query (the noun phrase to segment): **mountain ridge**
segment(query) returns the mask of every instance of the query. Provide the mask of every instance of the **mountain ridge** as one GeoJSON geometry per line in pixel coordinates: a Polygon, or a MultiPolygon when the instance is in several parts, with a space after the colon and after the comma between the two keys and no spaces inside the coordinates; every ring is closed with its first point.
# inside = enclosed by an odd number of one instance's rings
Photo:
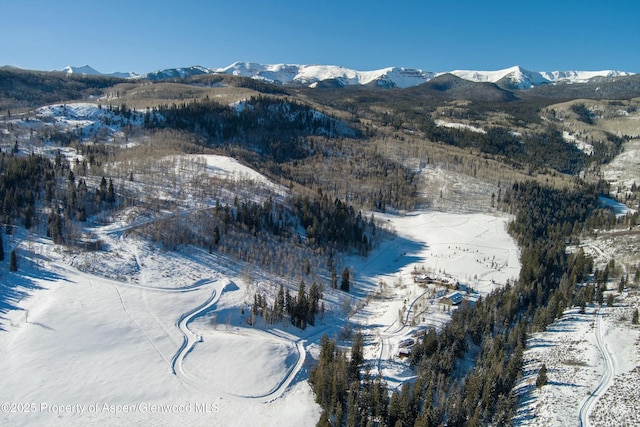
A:
{"type": "Polygon", "coordinates": [[[393,87],[402,88],[417,86],[445,74],[451,74],[463,79],[474,82],[494,83],[503,88],[522,90],[544,85],[587,83],[591,81],[611,81],[619,77],[634,75],[636,73],[616,70],[581,71],[575,70],[559,71],[532,71],[518,65],[503,69],[487,71],[479,70],[458,70],[439,72],[426,71],[414,68],[390,67],[368,71],[361,71],[336,65],[274,64],[266,64],[239,61],[225,67],[212,68],[197,66],[162,69],[143,74],[119,72],[104,74],[87,65],[80,67],[67,66],[59,72],[70,74],[101,75],[124,78],[158,80],[177,79],[206,74],[229,74],[253,79],[273,84],[317,87],[319,83],[329,81],[338,86],[363,85],[373,85],[389,88],[393,87]]]}
{"type": "Polygon", "coordinates": [[[123,72],[103,73],[98,71],[89,65],[85,64],[85,65],[77,67],[78,66],[67,66],[61,70],[51,70],[55,72],[61,72],[67,74],[96,75],[101,76],[115,77],[122,78],[138,78],[140,75],[134,72],[123,72]]]}

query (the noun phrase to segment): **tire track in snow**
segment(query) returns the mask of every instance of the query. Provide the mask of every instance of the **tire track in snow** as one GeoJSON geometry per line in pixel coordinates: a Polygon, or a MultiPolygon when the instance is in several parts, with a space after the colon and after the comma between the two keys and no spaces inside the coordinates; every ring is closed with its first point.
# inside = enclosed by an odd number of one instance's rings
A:
{"type": "Polygon", "coordinates": [[[384,361],[388,361],[392,359],[392,354],[391,352],[392,348],[391,344],[389,340],[389,336],[381,336],[380,341],[380,352],[378,357],[377,366],[378,372],[381,376],[383,367],[382,365],[384,361]]]}
{"type": "Polygon", "coordinates": [[[120,291],[115,283],[113,283],[113,286],[116,291],[119,298],[120,303],[124,311],[130,319],[135,325],[143,334],[163,360],[169,365],[170,363],[157,346],[151,338],[130,313],[125,304],[120,291]]]}
{"type": "MultiPolygon", "coordinates": [[[[183,293],[192,291],[211,284],[211,279],[207,279],[197,281],[191,285],[181,288],[170,288],[158,287],[125,283],[119,283],[126,288],[131,288],[143,290],[142,297],[146,302],[146,291],[152,291],[174,293],[183,293]]],[[[116,291],[121,305],[124,311],[132,322],[141,332],[171,369],[175,373],[174,363],[175,354],[171,361],[167,359],[158,346],[145,330],[135,318],[126,306],[124,299],[116,283],[112,281],[112,286],[116,291]]],[[[168,337],[172,336],[166,329],[161,321],[149,309],[148,313],[161,328],[168,337]]],[[[212,295],[204,305],[207,305],[211,299],[220,295],[218,291],[214,290],[212,295]]],[[[190,312],[182,315],[180,319],[188,315],[190,312]]],[[[200,312],[205,310],[208,307],[204,307],[200,312]]],[[[88,282],[92,285],[91,278],[88,282]]],[[[183,342],[183,346],[186,344],[183,342]]]]}
{"type": "Polygon", "coordinates": [[[603,357],[604,363],[604,371],[600,380],[594,391],[590,393],[581,406],[579,413],[579,425],[582,427],[590,427],[589,416],[592,409],[597,401],[607,390],[613,381],[614,375],[614,365],[612,357],[608,350],[604,341],[604,333],[601,325],[602,321],[602,314],[599,308],[596,314],[594,333],[596,338],[596,343],[603,357]]]}
{"type": "Polygon", "coordinates": [[[413,300],[406,311],[406,315],[402,326],[404,327],[400,329],[400,330],[404,328],[405,326],[410,325],[409,318],[412,311],[417,302],[428,293],[430,292],[430,288],[429,290],[428,286],[426,291],[422,293],[413,300]]]}
{"type": "Polygon", "coordinates": [[[252,399],[264,399],[264,403],[269,403],[279,398],[289,386],[297,374],[301,370],[306,358],[306,350],[304,346],[305,340],[297,340],[295,343],[298,354],[298,359],[295,365],[291,368],[280,382],[271,392],[261,396],[251,396],[252,399]]]}

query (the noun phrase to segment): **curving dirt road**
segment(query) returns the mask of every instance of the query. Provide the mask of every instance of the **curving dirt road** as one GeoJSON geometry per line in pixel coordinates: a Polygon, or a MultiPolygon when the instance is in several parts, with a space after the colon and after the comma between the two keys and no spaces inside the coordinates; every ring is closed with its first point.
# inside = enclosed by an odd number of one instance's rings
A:
{"type": "Polygon", "coordinates": [[[186,356],[193,348],[200,338],[189,329],[188,325],[193,319],[201,314],[217,302],[222,291],[214,289],[211,295],[203,304],[184,314],[180,317],[177,323],[177,327],[181,330],[184,338],[182,344],[172,359],[172,372],[185,383],[191,383],[191,378],[183,371],[183,361],[186,356]]]}

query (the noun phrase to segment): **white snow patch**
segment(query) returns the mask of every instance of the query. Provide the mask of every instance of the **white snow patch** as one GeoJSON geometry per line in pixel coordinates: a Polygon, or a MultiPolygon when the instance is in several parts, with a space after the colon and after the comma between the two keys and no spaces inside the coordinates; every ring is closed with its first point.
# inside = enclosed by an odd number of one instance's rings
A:
{"type": "Polygon", "coordinates": [[[567,131],[563,131],[562,135],[564,140],[575,145],[578,149],[582,151],[588,155],[592,155],[594,149],[593,145],[579,139],[567,131]]]}
{"type": "Polygon", "coordinates": [[[452,122],[448,122],[443,120],[436,120],[436,125],[439,126],[450,128],[459,129],[465,129],[478,133],[486,134],[486,131],[483,129],[472,125],[461,123],[452,122]]]}

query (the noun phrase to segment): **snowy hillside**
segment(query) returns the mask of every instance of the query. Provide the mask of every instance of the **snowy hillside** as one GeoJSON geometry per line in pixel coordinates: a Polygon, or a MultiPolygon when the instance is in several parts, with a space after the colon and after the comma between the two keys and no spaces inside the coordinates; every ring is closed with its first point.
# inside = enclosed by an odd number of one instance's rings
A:
{"type": "MultiPolygon", "coordinates": [[[[141,157],[119,155],[117,161],[101,165],[97,176],[84,175],[82,146],[56,147],[53,141],[31,139],[31,131],[49,135],[70,133],[88,145],[98,137],[106,142],[125,141],[123,131],[140,125],[140,113],[132,112],[129,120],[94,103],[54,104],[34,110],[29,117],[13,117],[7,124],[19,142],[19,152],[66,156],[75,175],[91,188],[98,186],[99,175],[114,177],[117,190],[143,202],[106,215],[90,216],[78,231],[91,242],[99,242],[100,249],[87,251],[60,244],[20,229],[4,243],[19,254],[19,271],[7,274],[9,260],[0,261],[3,277],[0,305],[0,356],[12,374],[0,382],[7,402],[28,402],[28,408],[0,413],[1,425],[137,425],[144,424],[177,425],[315,425],[321,414],[307,379],[317,357],[322,335],[338,336],[347,324],[369,328],[364,356],[375,374],[379,373],[394,386],[411,377],[407,361],[397,357],[403,339],[430,326],[441,328],[452,316],[439,302],[446,285],[415,283],[412,271],[424,270],[443,283],[449,279],[470,285],[465,297],[473,301],[517,277],[520,268],[518,247],[506,231],[507,216],[447,214],[420,210],[407,215],[381,214],[379,234],[387,227],[396,230],[398,238],[386,240],[368,259],[355,254],[334,259],[339,266],[353,265],[352,293],[324,287],[322,316],[304,330],[285,322],[268,323],[260,316],[254,319],[251,303],[257,293],[274,301],[279,282],[293,292],[299,282],[269,268],[275,261],[260,269],[238,259],[234,252],[184,245],[172,250],[147,238],[144,230],[166,231],[193,217],[214,212],[220,204],[278,203],[290,196],[290,190],[230,157],[212,154],[163,154],[150,150],[141,157]],[[407,299],[412,303],[402,319],[397,318],[407,299]]],[[[131,136],[128,144],[113,144],[140,150],[145,139],[131,136]]],[[[278,251],[292,245],[279,243],[268,254],[283,260],[278,251]]]]}
{"type": "MultiPolygon", "coordinates": [[[[345,316],[337,304],[339,296],[326,289],[329,308],[320,323],[304,331],[280,325],[248,324],[247,303],[255,287],[271,293],[269,281],[247,282],[239,268],[225,258],[194,249],[173,253],[124,233],[118,223],[91,227],[110,249],[100,253],[67,253],[43,239],[19,246],[22,253],[34,252],[34,261],[25,261],[21,277],[11,277],[12,285],[29,296],[20,300],[18,309],[7,313],[2,324],[4,345],[0,349],[0,354],[12,374],[3,381],[4,398],[12,402],[34,402],[33,413],[0,413],[3,425],[103,425],[148,423],[202,425],[210,423],[232,426],[265,425],[255,421],[269,419],[269,425],[314,425],[320,414],[306,377],[311,355],[316,354],[322,333],[337,334],[345,316]],[[123,280],[106,277],[99,271],[107,271],[123,280]]],[[[419,327],[441,327],[451,316],[438,305],[438,299],[410,279],[416,261],[431,270],[438,261],[462,279],[478,274],[472,298],[485,294],[519,271],[518,250],[504,229],[506,219],[480,215],[466,216],[422,213],[407,217],[387,216],[403,234],[410,231],[425,237],[420,244],[403,239],[385,244],[369,261],[356,264],[358,275],[357,294],[373,291],[381,279],[389,282],[384,299],[376,300],[354,317],[354,322],[372,327],[365,355],[370,364],[393,385],[412,377],[406,363],[395,357],[400,341],[420,329],[412,326],[418,313],[427,320],[419,327]],[[399,324],[396,313],[408,298],[414,308],[407,313],[406,325],[399,324]],[[477,258],[499,260],[495,263],[466,261],[477,258]],[[471,229],[480,231],[462,238],[471,229]],[[391,285],[401,280],[406,286],[391,285]]],[[[223,170],[233,162],[218,156],[207,159],[223,170]]],[[[364,297],[354,296],[353,303],[363,306],[364,297]]]]}
{"type": "MultiPolygon", "coordinates": [[[[396,67],[364,72],[338,66],[237,62],[225,68],[188,67],[162,70],[124,80],[109,79],[89,65],[42,75],[42,87],[29,88],[29,106],[0,113],[0,185],[4,214],[0,236],[0,357],[8,374],[1,377],[0,425],[218,425],[231,426],[384,425],[415,425],[406,408],[425,406],[415,424],[439,413],[437,425],[639,425],[640,406],[634,394],[640,384],[640,257],[640,225],[629,215],[638,211],[640,135],[640,107],[640,100],[543,100],[522,91],[521,101],[490,104],[487,97],[542,86],[533,92],[585,92],[607,84],[593,83],[630,73],[573,71],[542,73],[516,66],[502,70],[435,73],[396,67]],[[622,152],[597,165],[597,175],[608,179],[612,193],[598,200],[617,215],[602,214],[602,223],[572,218],[574,193],[552,189],[577,180],[556,172],[552,156],[585,159],[574,172],[590,178],[587,162],[598,155],[608,134],[621,136],[622,152]],[[483,107],[457,100],[472,93],[488,101],[483,107]],[[547,228],[545,210],[563,220],[547,228]],[[99,87],[64,92],[86,81],[99,87]],[[592,124],[580,120],[582,110],[593,114],[592,124]],[[521,146],[546,160],[520,155],[521,146]],[[536,384],[543,365],[549,382],[536,384]],[[44,89],[56,88],[55,98],[45,98],[44,89]],[[408,88],[434,80],[414,90],[356,88],[408,88]],[[542,239],[562,230],[562,240],[542,239]]],[[[13,103],[22,106],[31,73],[17,73],[5,86],[16,86],[13,103]]],[[[590,210],[596,205],[596,192],[576,189],[575,200],[590,210]]]]}
{"type": "Polygon", "coordinates": [[[18,132],[36,131],[45,132],[54,140],[74,138],[85,138],[96,137],[111,141],[115,139],[124,140],[125,138],[122,128],[126,126],[142,126],[142,115],[131,112],[128,118],[108,108],[103,108],[96,104],[90,103],[71,103],[69,104],[53,104],[36,109],[30,120],[22,120],[18,118],[12,120],[18,132]]]}

